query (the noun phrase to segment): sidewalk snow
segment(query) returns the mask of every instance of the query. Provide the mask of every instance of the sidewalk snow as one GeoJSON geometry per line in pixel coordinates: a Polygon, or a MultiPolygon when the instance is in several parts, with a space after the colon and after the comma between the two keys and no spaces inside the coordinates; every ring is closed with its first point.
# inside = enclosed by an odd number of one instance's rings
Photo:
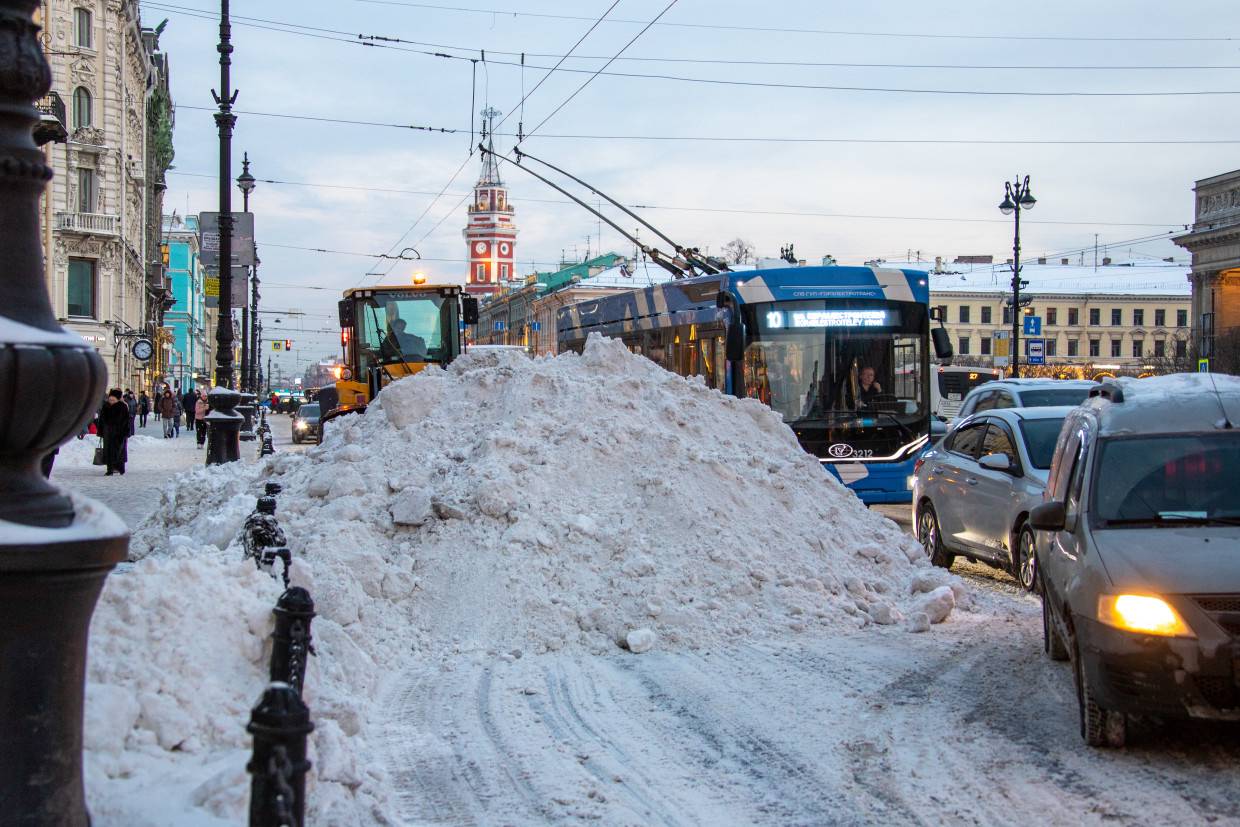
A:
{"type": "Polygon", "coordinates": [[[592,338],[583,354],[533,360],[502,352],[463,356],[447,370],[431,370],[389,386],[365,414],[333,422],[325,444],[302,455],[281,454],[245,468],[203,468],[181,476],[134,538],[135,571],[111,579],[96,615],[90,666],[92,719],[105,714],[113,729],[89,751],[96,800],[167,782],[186,809],[233,819],[238,801],[227,783],[216,796],[209,773],[224,753],[245,745],[244,714],[264,685],[264,649],[276,587],[241,561],[237,533],[265,480],[282,483],[278,515],[294,550],[293,583],[309,588],[319,612],[306,698],[316,721],[311,823],[329,823],[328,812],[353,814],[347,823],[382,823],[392,795],[380,769],[361,766],[384,716],[376,706],[381,679],[416,663],[451,669],[461,656],[508,659],[551,651],[601,654],[699,648],[819,630],[832,635],[880,623],[920,631],[969,597],[958,578],[929,566],[920,547],[889,521],[871,512],[805,453],[779,417],[757,401],[736,399],[665,371],[614,341],[592,338]]]}

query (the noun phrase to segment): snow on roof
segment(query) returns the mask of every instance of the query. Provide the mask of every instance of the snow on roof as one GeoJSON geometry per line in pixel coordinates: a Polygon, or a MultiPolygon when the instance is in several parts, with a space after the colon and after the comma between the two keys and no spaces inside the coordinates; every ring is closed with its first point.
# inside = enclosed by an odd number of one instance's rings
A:
{"type": "Polygon", "coordinates": [[[1109,433],[1129,431],[1190,431],[1209,426],[1223,427],[1223,411],[1232,425],[1240,423],[1240,377],[1214,373],[1181,373],[1145,378],[1122,377],[1107,380],[1105,384],[1115,384],[1122,388],[1124,399],[1119,403],[1109,403],[1096,396],[1087,402],[1101,412],[1105,407],[1107,419],[1104,429],[1109,433]],[[1174,410],[1175,416],[1168,416],[1169,410],[1174,410]]]}
{"type": "Polygon", "coordinates": [[[663,283],[672,280],[672,274],[652,262],[644,261],[642,262],[631,262],[608,268],[593,276],[582,280],[581,285],[594,287],[607,287],[637,289],[663,283]]]}
{"type": "MultiPolygon", "coordinates": [[[[1190,269],[1187,265],[1157,261],[1137,261],[1100,265],[1096,268],[1092,265],[1040,263],[1035,260],[1022,262],[1022,277],[1030,284],[1021,291],[1029,295],[1064,294],[1144,295],[1188,297],[1192,293],[1188,277],[1190,269]]],[[[929,271],[931,293],[962,292],[1009,292],[1011,280],[1011,266],[1003,262],[992,264],[960,264],[944,261],[936,274],[934,261],[882,261],[882,267],[929,271]]]]}

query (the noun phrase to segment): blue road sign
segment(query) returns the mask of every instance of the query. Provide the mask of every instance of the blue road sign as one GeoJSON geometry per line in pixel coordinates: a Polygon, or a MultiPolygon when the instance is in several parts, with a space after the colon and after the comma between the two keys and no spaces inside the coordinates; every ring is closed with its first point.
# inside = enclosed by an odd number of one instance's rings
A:
{"type": "Polygon", "coordinates": [[[1207,358],[1199,358],[1198,361],[1198,371],[1203,373],[1210,372],[1210,360],[1207,358]]]}
{"type": "Polygon", "coordinates": [[[1037,316],[1025,316],[1023,322],[1023,333],[1027,336],[1041,336],[1042,318],[1037,316]]]}
{"type": "Polygon", "coordinates": [[[539,332],[541,326],[539,321],[533,321],[530,326],[532,331],[539,332]]]}
{"type": "Polygon", "coordinates": [[[1040,339],[1027,339],[1027,363],[1031,365],[1045,365],[1044,348],[1044,340],[1040,339]]]}
{"type": "Polygon", "coordinates": [[[494,321],[493,329],[496,331],[501,331],[505,330],[505,322],[501,320],[494,321]]]}

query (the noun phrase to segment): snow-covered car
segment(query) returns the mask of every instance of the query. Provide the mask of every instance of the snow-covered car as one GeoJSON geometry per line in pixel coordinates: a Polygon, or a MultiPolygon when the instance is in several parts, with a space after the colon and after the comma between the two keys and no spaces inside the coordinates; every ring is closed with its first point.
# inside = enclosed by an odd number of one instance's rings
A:
{"type": "Polygon", "coordinates": [[[1051,461],[1062,424],[1072,407],[1044,407],[987,411],[960,421],[947,437],[916,462],[913,483],[913,524],[931,562],[949,568],[956,556],[964,556],[1008,569],[1028,591],[1036,584],[1033,530],[1026,524],[1030,510],[1042,502],[1051,461]]]}
{"type": "Polygon", "coordinates": [[[993,409],[1024,408],[1078,405],[1086,399],[1091,389],[1096,388],[1098,384],[1090,380],[1064,380],[1037,378],[1012,378],[987,382],[972,389],[961,404],[957,422],[973,414],[993,409]]]}
{"type": "Polygon", "coordinates": [[[1240,720],[1240,428],[1240,378],[1207,374],[1180,374],[1150,379],[1109,381],[1096,389],[1088,402],[1069,413],[1057,444],[1044,503],[1031,511],[1042,591],[1044,648],[1053,659],[1072,659],[1082,735],[1091,746],[1123,746],[1130,714],[1240,720]]]}

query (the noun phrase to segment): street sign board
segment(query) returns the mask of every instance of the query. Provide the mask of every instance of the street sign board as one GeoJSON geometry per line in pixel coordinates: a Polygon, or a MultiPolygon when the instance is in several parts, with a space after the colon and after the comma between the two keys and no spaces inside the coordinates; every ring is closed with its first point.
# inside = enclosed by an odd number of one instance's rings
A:
{"type": "MultiPolygon", "coordinates": [[[[234,223],[231,246],[232,264],[250,267],[254,264],[254,222],[252,213],[233,212],[234,223]]],[[[205,266],[216,267],[219,263],[219,212],[201,212],[199,216],[199,261],[205,266]]]]}
{"type": "Polygon", "coordinates": [[[1029,339],[1027,342],[1027,360],[1029,365],[1041,365],[1045,364],[1044,351],[1044,340],[1040,339],[1029,339]]]}
{"type": "MultiPolygon", "coordinates": [[[[234,310],[249,306],[249,272],[247,268],[242,266],[234,266],[232,270],[231,293],[231,303],[234,310]]],[[[220,281],[217,267],[204,268],[204,294],[206,306],[212,308],[218,307],[220,281]]]]}
{"type": "Polygon", "coordinates": [[[1009,333],[1006,331],[996,331],[993,335],[992,349],[993,357],[993,365],[996,367],[1006,367],[1009,362],[1009,333]]]}
{"type": "Polygon", "coordinates": [[[1041,335],[1042,322],[1042,318],[1038,316],[1025,316],[1023,320],[1023,335],[1036,337],[1041,335]]]}
{"type": "Polygon", "coordinates": [[[273,351],[279,352],[283,350],[283,341],[281,340],[271,341],[273,351]]]}
{"type": "Polygon", "coordinates": [[[1198,372],[1206,373],[1210,372],[1209,361],[1211,361],[1207,358],[1199,358],[1198,361],[1198,372]]]}

